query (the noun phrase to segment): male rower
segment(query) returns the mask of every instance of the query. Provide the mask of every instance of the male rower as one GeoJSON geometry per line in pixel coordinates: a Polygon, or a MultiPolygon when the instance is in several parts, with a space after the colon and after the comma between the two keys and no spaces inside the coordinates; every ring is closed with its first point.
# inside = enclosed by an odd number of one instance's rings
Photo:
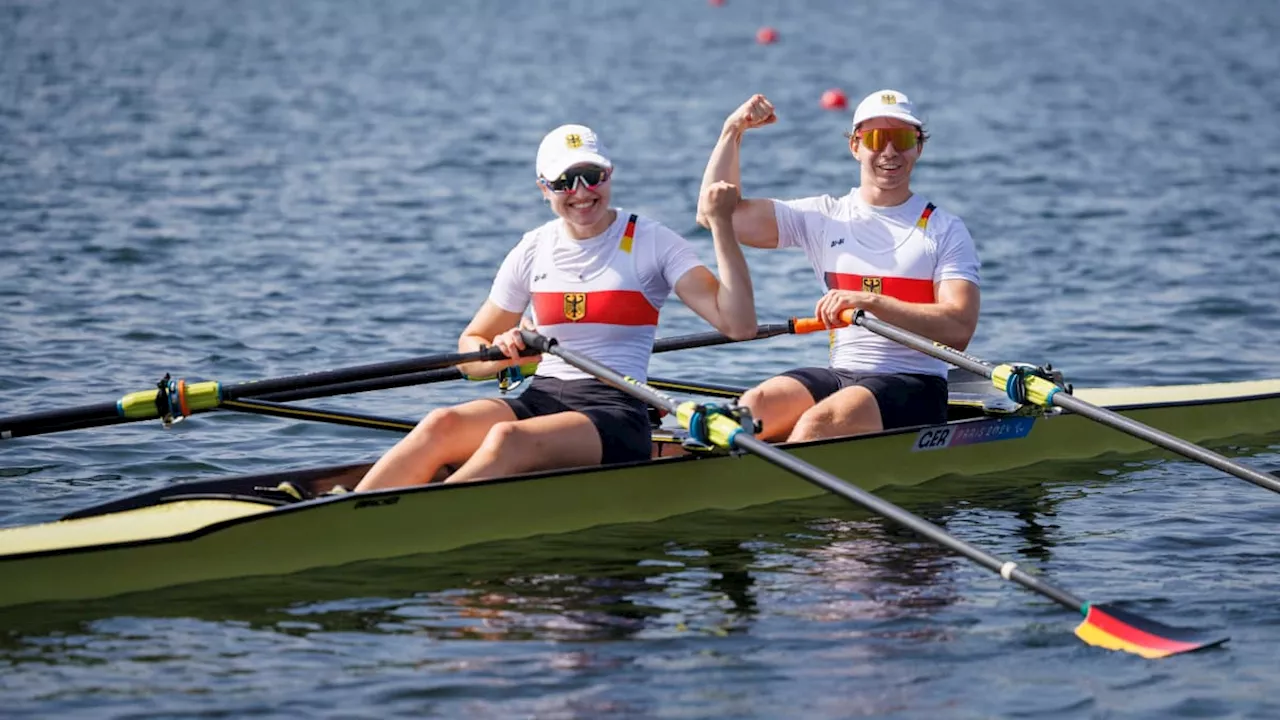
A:
{"type": "MultiPolygon", "coordinates": [[[[980,314],[979,263],[973,241],[962,221],[911,190],[910,178],[928,136],[912,102],[901,91],[883,90],[869,94],[855,110],[847,147],[860,166],[860,185],[840,198],[824,195],[793,200],[746,198],[739,200],[733,214],[733,227],[739,243],[762,249],[800,248],[804,251],[825,291],[814,311],[833,330],[829,368],[797,368],[767,380],[745,393],[741,400],[763,424],[763,439],[796,441],[944,422],[947,408],[947,364],[856,326],[842,327],[841,312],[858,308],[884,321],[962,350],[969,344],[980,314]]],[[[703,189],[721,181],[740,186],[739,148],[745,131],[776,122],[774,106],[758,93],[727,117],[704,174],[703,189]]],[[[706,227],[710,217],[700,203],[697,221],[706,227]]]]}

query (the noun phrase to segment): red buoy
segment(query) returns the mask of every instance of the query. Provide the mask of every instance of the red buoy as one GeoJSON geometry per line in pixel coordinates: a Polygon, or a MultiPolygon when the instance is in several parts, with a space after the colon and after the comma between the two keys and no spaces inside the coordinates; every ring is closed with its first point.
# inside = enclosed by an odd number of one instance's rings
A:
{"type": "Polygon", "coordinates": [[[765,45],[772,44],[778,40],[778,33],[774,28],[766,26],[759,29],[756,34],[756,39],[759,44],[765,45]]]}
{"type": "Polygon", "coordinates": [[[725,4],[725,0],[708,0],[710,5],[716,7],[720,7],[725,4]]]}
{"type": "Polygon", "coordinates": [[[845,93],[837,88],[827,90],[822,94],[820,102],[823,109],[832,110],[842,110],[847,109],[848,102],[845,93]]]}

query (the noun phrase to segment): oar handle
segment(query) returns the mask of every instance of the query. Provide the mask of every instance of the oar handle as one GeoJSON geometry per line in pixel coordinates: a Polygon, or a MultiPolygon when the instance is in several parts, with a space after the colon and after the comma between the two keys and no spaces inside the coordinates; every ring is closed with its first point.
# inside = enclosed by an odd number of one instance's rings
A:
{"type": "Polygon", "coordinates": [[[833,329],[826,326],[822,320],[815,318],[794,318],[791,322],[794,334],[805,334],[833,329]]]}
{"type": "Polygon", "coordinates": [[[520,334],[523,342],[527,348],[534,350],[537,354],[552,354],[552,348],[558,343],[555,339],[547,337],[535,331],[522,329],[520,334]]]}

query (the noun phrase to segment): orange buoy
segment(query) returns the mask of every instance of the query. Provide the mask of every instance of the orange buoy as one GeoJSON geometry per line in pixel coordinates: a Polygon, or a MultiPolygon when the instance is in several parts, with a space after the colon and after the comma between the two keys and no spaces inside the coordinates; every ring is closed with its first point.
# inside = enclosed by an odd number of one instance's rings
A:
{"type": "Polygon", "coordinates": [[[847,109],[848,102],[845,93],[837,88],[827,90],[822,94],[820,102],[823,109],[832,110],[842,110],[847,109]]]}
{"type": "Polygon", "coordinates": [[[778,40],[778,32],[772,27],[765,26],[759,29],[756,34],[756,39],[759,44],[765,45],[772,44],[778,40]]]}

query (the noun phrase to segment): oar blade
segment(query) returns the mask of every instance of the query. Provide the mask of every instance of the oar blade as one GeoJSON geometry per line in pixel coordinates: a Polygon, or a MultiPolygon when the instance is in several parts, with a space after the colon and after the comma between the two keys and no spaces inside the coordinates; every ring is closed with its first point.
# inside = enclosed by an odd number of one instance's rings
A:
{"type": "Polygon", "coordinates": [[[1109,605],[1091,605],[1085,617],[1074,633],[1087,644],[1113,650],[1133,653],[1151,659],[1190,652],[1220,645],[1230,638],[1191,628],[1173,627],[1109,605]]]}

